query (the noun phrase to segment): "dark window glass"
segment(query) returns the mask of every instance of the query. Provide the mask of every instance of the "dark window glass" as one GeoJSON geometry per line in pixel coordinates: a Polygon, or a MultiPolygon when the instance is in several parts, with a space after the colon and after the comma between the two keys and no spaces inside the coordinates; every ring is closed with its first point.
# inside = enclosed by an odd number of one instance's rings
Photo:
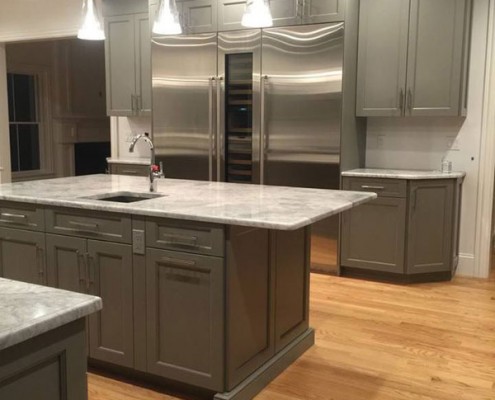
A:
{"type": "Polygon", "coordinates": [[[19,171],[19,162],[18,143],[17,126],[12,124],[10,126],[10,139],[11,161],[11,166],[12,172],[16,172],[19,171]]]}
{"type": "Polygon", "coordinates": [[[19,145],[20,167],[20,171],[36,170],[40,169],[39,144],[39,130],[37,125],[18,125],[18,141],[19,145]]]}
{"type": "Polygon", "coordinates": [[[36,92],[35,77],[28,75],[14,74],[13,78],[14,98],[14,112],[15,120],[12,122],[37,122],[36,109],[36,92]]]}
{"type": "Polygon", "coordinates": [[[9,74],[7,75],[8,95],[8,99],[9,117],[9,121],[13,122],[14,120],[15,122],[14,103],[14,97],[13,78],[13,74],[9,74]]]}

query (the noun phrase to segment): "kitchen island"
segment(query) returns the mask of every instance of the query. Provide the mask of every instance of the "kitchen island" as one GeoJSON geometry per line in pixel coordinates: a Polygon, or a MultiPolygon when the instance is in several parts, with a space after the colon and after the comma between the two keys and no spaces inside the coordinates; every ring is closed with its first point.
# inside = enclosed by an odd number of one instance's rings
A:
{"type": "Polygon", "coordinates": [[[85,328],[85,317],[101,309],[101,298],[0,278],[0,399],[56,400],[61,399],[82,400],[87,399],[85,328]]]}
{"type": "Polygon", "coordinates": [[[103,298],[105,309],[89,318],[89,357],[93,364],[152,379],[159,379],[165,384],[219,399],[249,399],[314,343],[314,332],[309,326],[309,270],[310,226],[315,222],[376,198],[376,194],[368,193],[165,179],[159,181],[157,193],[147,193],[148,182],[143,178],[114,175],[89,176],[0,185],[0,273],[4,276],[97,295],[103,298]],[[23,269],[15,255],[20,252],[34,260],[37,269],[23,269]]]}

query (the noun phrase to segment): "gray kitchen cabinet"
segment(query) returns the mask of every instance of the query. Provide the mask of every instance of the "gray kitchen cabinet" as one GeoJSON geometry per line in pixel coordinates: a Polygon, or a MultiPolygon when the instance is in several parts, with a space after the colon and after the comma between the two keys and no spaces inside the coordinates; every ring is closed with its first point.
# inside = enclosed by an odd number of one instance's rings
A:
{"type": "Polygon", "coordinates": [[[46,241],[47,267],[47,282],[49,286],[81,293],[86,293],[88,290],[86,278],[87,270],[87,240],[83,238],[46,234],[46,241]]]}
{"type": "Polygon", "coordinates": [[[302,4],[300,0],[269,0],[270,9],[272,14],[273,22],[273,26],[278,26],[297,25],[301,23],[302,13],[302,4]]]}
{"type": "Polygon", "coordinates": [[[330,22],[339,22],[344,21],[345,9],[345,0],[304,0],[303,7],[303,23],[306,24],[330,22]]]}
{"type": "Polygon", "coordinates": [[[140,13],[106,17],[105,21],[106,39],[105,43],[107,110],[108,116],[133,116],[146,115],[151,112],[151,49],[148,13],[140,13]]]}
{"type": "Polygon", "coordinates": [[[96,359],[127,367],[133,367],[134,360],[133,305],[132,245],[88,240],[87,245],[88,253],[90,294],[101,297],[104,304],[103,310],[89,316],[90,338],[90,357],[96,359]]]}
{"type": "Polygon", "coordinates": [[[246,0],[218,0],[218,31],[227,31],[231,30],[246,29],[241,24],[242,17],[244,13],[246,5],[246,0]]]}
{"type": "Polygon", "coordinates": [[[345,275],[362,275],[371,277],[376,276],[408,281],[425,280],[450,279],[455,271],[458,257],[458,245],[461,184],[462,180],[452,179],[417,180],[379,179],[350,177],[343,177],[343,186],[345,190],[373,191],[378,193],[378,198],[344,213],[342,221],[341,236],[341,272],[345,275]],[[403,190],[395,190],[401,186],[397,183],[402,183],[403,190]]]}
{"type": "Polygon", "coordinates": [[[6,228],[0,227],[0,276],[4,278],[22,281],[35,284],[46,284],[45,237],[44,233],[24,230],[6,228]]]}
{"type": "Polygon", "coordinates": [[[360,3],[357,95],[356,116],[456,116],[464,114],[464,102],[466,79],[465,71],[468,54],[467,40],[470,27],[471,0],[371,0],[360,3]]]}
{"type": "Polygon", "coordinates": [[[223,292],[224,282],[224,263],[222,258],[205,256],[155,249],[147,249],[146,279],[147,293],[147,347],[148,372],[171,379],[216,391],[224,391],[223,367],[224,363],[224,298],[223,292]]]}
{"type": "Polygon", "coordinates": [[[189,34],[215,32],[217,31],[217,22],[218,18],[217,5],[217,0],[183,0],[177,2],[177,4],[181,17],[183,32],[189,34]]]}
{"type": "Polygon", "coordinates": [[[413,181],[410,185],[410,197],[407,236],[407,274],[414,274],[450,271],[453,263],[452,256],[452,250],[454,235],[454,196],[455,182],[451,180],[439,180],[437,181],[413,181]]]}

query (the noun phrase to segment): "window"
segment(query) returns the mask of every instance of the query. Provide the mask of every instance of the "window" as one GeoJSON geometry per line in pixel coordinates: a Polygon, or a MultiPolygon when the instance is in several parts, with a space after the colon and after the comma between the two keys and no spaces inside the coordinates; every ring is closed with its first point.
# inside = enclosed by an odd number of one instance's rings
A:
{"type": "Polygon", "coordinates": [[[41,114],[39,111],[39,78],[36,74],[7,73],[8,89],[9,120],[10,134],[11,160],[12,172],[41,170],[40,138],[42,126],[41,119],[41,114]]]}

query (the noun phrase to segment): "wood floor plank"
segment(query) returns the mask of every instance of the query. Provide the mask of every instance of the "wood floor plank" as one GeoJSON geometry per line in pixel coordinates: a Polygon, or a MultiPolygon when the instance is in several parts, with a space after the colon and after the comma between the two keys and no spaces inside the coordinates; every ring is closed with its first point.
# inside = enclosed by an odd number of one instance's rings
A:
{"type": "MultiPolygon", "coordinates": [[[[489,280],[456,278],[451,282],[421,284],[404,286],[313,274],[311,280],[311,325],[316,329],[316,345],[290,367],[257,396],[255,400],[495,400],[495,268],[489,280]]],[[[132,383],[89,373],[89,400],[170,400],[177,399],[156,388],[142,387],[132,383]]]]}

